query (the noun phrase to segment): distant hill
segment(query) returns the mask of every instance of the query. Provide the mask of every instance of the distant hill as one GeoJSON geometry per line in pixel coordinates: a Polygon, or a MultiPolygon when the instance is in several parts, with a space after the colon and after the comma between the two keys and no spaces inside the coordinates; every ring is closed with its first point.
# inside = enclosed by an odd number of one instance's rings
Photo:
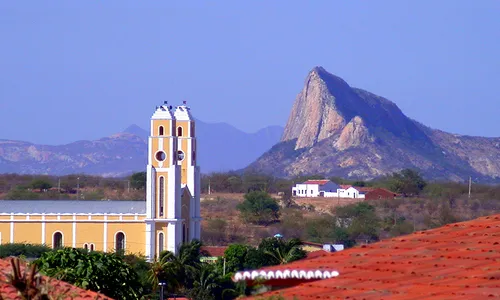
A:
{"type": "Polygon", "coordinates": [[[303,89],[298,95],[294,103],[280,143],[274,146],[245,169],[284,177],[312,174],[322,174],[326,176],[339,176],[347,178],[370,179],[406,168],[418,169],[428,178],[459,181],[466,180],[469,176],[485,181],[498,181],[500,177],[500,138],[492,138],[465,136],[448,133],[430,128],[407,117],[393,102],[364,90],[351,87],[341,78],[331,74],[321,67],[316,67],[307,76],[303,89]]]}
{"type": "MultiPolygon", "coordinates": [[[[92,141],[79,141],[64,145],[53,146],[47,145],[38,145],[22,141],[0,140],[0,173],[41,174],[61,175],[75,173],[82,173],[109,176],[124,176],[133,172],[145,170],[147,159],[147,142],[148,132],[136,125],[131,125],[122,132],[111,136],[92,141]]],[[[281,126],[270,126],[253,133],[246,133],[224,123],[207,123],[197,120],[198,149],[198,161],[203,173],[240,169],[253,161],[273,145],[279,141],[283,131],[281,126]]]]}

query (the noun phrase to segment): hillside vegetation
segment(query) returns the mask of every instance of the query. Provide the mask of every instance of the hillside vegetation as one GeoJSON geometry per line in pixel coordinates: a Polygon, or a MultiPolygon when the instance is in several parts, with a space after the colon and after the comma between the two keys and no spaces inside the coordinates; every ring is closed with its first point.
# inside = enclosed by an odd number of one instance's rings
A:
{"type": "MultiPolygon", "coordinates": [[[[236,242],[254,245],[263,238],[279,233],[287,237],[322,243],[339,242],[350,246],[356,243],[370,242],[385,238],[441,226],[453,222],[468,220],[481,216],[500,212],[500,186],[472,184],[470,199],[467,184],[447,182],[426,182],[419,173],[411,170],[405,170],[374,181],[349,181],[338,178],[330,178],[340,184],[351,184],[359,186],[385,187],[401,194],[400,199],[361,201],[358,199],[308,198],[295,198],[291,196],[291,187],[296,183],[311,178],[322,178],[321,176],[299,177],[292,179],[283,179],[257,174],[217,173],[203,176],[201,212],[204,219],[202,225],[202,239],[206,245],[225,245],[236,242]]],[[[88,199],[145,200],[145,173],[137,173],[127,178],[104,178],[95,176],[77,175],[58,177],[18,175],[10,174],[0,175],[0,199],[88,199]]]]}

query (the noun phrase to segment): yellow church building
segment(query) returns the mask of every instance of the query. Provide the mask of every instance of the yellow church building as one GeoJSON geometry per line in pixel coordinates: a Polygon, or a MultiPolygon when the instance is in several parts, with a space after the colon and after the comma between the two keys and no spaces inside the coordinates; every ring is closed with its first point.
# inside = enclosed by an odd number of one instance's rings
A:
{"type": "Polygon", "coordinates": [[[150,133],[148,141],[148,154],[146,196],[146,201],[136,201],[42,200],[0,200],[0,244],[11,243],[24,243],[45,244],[53,248],[64,247],[72,247],[105,252],[124,251],[128,253],[142,254],[151,259],[164,250],[176,252],[180,245],[193,239],[200,239],[200,170],[196,160],[196,149],[195,122],[186,103],[175,108],[165,103],[157,107],[151,118],[150,133]]]}

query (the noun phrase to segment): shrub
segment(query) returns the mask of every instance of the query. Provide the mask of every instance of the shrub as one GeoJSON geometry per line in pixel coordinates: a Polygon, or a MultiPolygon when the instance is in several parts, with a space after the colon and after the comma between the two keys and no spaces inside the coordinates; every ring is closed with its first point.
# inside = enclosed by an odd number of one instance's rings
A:
{"type": "Polygon", "coordinates": [[[44,253],[52,251],[52,249],[44,245],[31,244],[19,243],[10,243],[8,244],[0,245],[0,258],[3,258],[11,256],[23,256],[29,259],[32,258],[38,258],[44,253]]]}
{"type": "Polygon", "coordinates": [[[138,299],[142,291],[141,284],[137,274],[128,264],[123,261],[121,257],[113,253],[91,252],[89,253],[82,249],[66,248],[44,253],[35,263],[45,275],[65,281],[79,287],[99,292],[116,299],[138,299]]]}
{"type": "Polygon", "coordinates": [[[278,221],[279,217],[279,206],[275,199],[272,198],[268,193],[261,191],[253,191],[248,193],[244,195],[245,200],[236,207],[240,212],[243,219],[247,222],[258,224],[262,224],[267,225],[278,221]]]}

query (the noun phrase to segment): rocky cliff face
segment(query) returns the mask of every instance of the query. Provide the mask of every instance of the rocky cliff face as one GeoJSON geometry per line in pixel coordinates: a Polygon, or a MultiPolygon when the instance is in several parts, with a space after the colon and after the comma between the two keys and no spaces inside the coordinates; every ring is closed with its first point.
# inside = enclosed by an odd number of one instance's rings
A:
{"type": "Polygon", "coordinates": [[[270,173],[281,176],[293,176],[301,174],[322,174],[326,176],[339,176],[366,179],[372,178],[409,167],[420,169],[426,177],[437,179],[463,180],[471,176],[489,181],[500,178],[500,138],[490,138],[459,136],[431,129],[405,116],[399,108],[391,101],[363,90],[350,87],[344,80],[329,73],[321,67],[316,67],[308,74],[303,88],[296,98],[282,137],[281,142],[248,167],[249,170],[270,173]]]}

